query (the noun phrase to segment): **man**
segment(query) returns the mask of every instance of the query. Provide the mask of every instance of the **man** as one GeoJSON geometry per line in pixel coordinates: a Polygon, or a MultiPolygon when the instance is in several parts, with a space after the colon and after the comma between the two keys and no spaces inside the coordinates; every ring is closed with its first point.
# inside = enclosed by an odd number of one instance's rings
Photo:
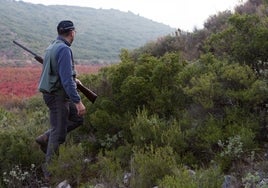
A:
{"type": "MultiPolygon", "coordinates": [[[[54,154],[59,155],[59,148],[60,144],[64,143],[68,132],[83,124],[83,115],[85,114],[86,110],[76,89],[76,82],[81,82],[75,78],[75,72],[72,51],[70,47],[74,39],[76,32],[73,22],[68,20],[62,20],[57,27],[58,36],[56,40],[52,42],[46,50],[43,65],[42,71],[38,88],[43,94],[44,101],[49,109],[50,122],[51,128],[43,134],[36,138],[36,142],[40,145],[41,150],[46,154],[46,167],[51,160],[51,159],[54,154]]],[[[48,180],[51,174],[47,171],[45,166],[44,170],[45,178],[48,180]]]]}

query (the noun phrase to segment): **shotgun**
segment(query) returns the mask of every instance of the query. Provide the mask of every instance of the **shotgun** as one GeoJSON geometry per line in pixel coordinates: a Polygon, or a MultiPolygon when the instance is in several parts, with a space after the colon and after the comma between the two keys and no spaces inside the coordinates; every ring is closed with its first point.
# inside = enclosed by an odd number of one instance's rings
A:
{"type": "MultiPolygon", "coordinates": [[[[81,91],[92,103],[94,103],[97,97],[97,93],[96,95],[94,92],[87,88],[81,83],[77,83],[77,89],[81,91]]],[[[34,56],[34,57],[39,63],[43,64],[43,58],[30,50],[19,43],[15,41],[12,42],[17,45],[34,56]]]]}

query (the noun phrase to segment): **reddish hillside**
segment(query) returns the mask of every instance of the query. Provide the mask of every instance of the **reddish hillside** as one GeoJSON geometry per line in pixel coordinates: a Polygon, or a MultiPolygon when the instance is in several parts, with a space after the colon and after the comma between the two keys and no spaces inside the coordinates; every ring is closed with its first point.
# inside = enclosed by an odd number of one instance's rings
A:
{"type": "MultiPolygon", "coordinates": [[[[0,104],[4,103],[2,102],[8,102],[5,100],[13,100],[25,98],[28,98],[38,93],[37,88],[38,83],[41,71],[41,66],[30,66],[28,67],[0,67],[0,104]]],[[[91,66],[87,66],[77,65],[76,68],[78,73],[81,74],[88,74],[97,73],[100,68],[100,66],[95,65],[91,66]]]]}

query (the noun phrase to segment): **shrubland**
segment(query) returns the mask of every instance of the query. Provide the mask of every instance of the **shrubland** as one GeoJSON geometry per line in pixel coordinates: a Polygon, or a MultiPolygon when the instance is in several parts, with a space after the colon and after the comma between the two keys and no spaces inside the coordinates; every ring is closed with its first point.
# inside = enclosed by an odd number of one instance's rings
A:
{"type": "MultiPolygon", "coordinates": [[[[107,187],[176,187],[180,188],[212,187],[220,187],[233,181],[237,187],[267,187],[268,167],[266,156],[267,128],[267,85],[266,70],[267,58],[265,37],[268,31],[267,26],[266,3],[261,1],[249,1],[243,5],[249,11],[250,4],[255,6],[256,13],[242,11],[244,7],[238,7],[236,14],[229,14],[225,17],[219,14],[219,18],[227,20],[217,28],[208,29],[211,25],[207,23],[207,30],[197,31],[179,36],[170,36],[133,51],[122,50],[119,63],[100,69],[97,74],[84,74],[79,77],[82,82],[98,94],[98,98],[93,105],[83,96],[87,110],[84,125],[69,134],[66,143],[61,146],[60,156],[54,159],[50,168],[54,175],[53,180],[54,184],[67,179],[73,187],[93,187],[97,184],[107,187]],[[196,55],[192,56],[181,48],[181,43],[175,41],[189,41],[188,35],[195,37],[201,33],[205,33],[203,40],[195,43],[203,43],[196,55]]],[[[44,156],[34,142],[34,138],[49,126],[47,110],[42,101],[41,96],[37,96],[22,102],[19,106],[8,109],[2,108],[0,117],[1,185],[11,187],[15,185],[24,186],[37,186],[42,179],[41,166],[44,156]],[[12,180],[13,184],[8,183],[12,180]]],[[[208,21],[217,21],[218,16],[208,21]]]]}

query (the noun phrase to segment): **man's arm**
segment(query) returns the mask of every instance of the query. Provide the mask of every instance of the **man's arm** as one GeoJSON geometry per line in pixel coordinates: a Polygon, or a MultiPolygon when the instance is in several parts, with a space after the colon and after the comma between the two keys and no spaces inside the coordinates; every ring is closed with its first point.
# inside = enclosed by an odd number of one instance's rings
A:
{"type": "Polygon", "coordinates": [[[59,74],[61,81],[63,87],[65,91],[70,98],[74,103],[76,107],[78,115],[81,116],[85,114],[86,113],[86,109],[84,105],[81,100],[80,96],[77,91],[76,88],[76,82],[73,77],[72,72],[72,62],[70,49],[66,47],[67,48],[64,48],[60,49],[58,57],[58,66],[59,74]]]}
{"type": "Polygon", "coordinates": [[[69,97],[74,103],[78,103],[81,99],[79,94],[76,89],[76,84],[72,74],[72,62],[70,49],[68,47],[64,47],[60,49],[59,50],[57,59],[58,63],[58,69],[61,82],[62,85],[65,91],[69,97]]]}

